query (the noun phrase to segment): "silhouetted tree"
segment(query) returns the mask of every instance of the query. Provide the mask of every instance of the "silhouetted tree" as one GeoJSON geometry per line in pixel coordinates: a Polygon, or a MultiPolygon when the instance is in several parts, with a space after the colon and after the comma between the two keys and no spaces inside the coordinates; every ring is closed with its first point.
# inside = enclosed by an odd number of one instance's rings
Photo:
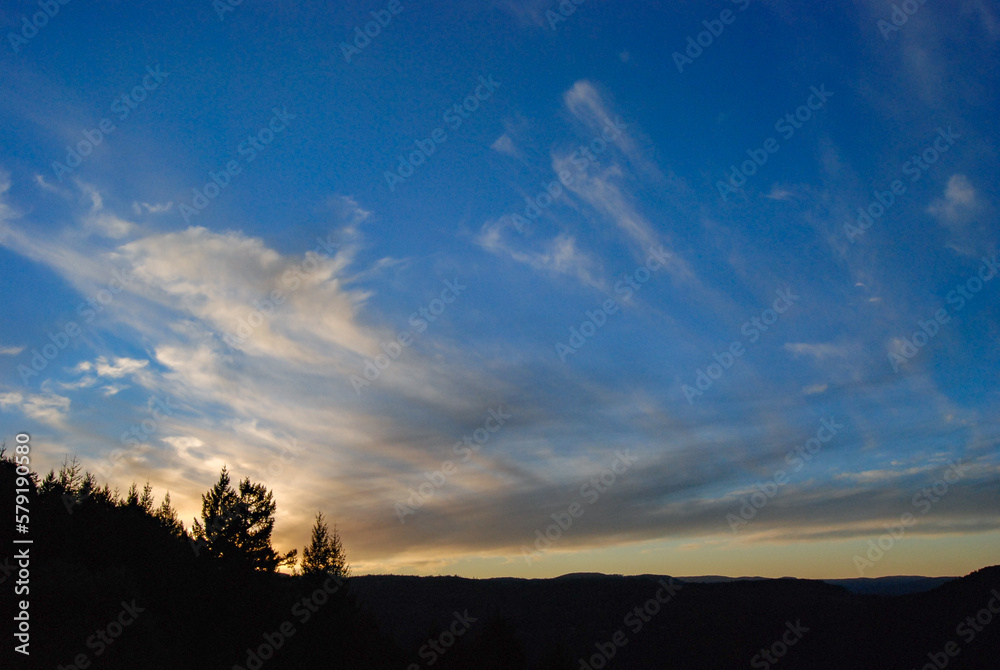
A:
{"type": "Polygon", "coordinates": [[[129,507],[138,508],[151,515],[153,514],[153,503],[152,488],[147,479],[141,494],[138,490],[137,485],[133,482],[130,487],[125,499],[125,506],[129,507]]]}
{"type": "Polygon", "coordinates": [[[178,537],[182,537],[187,533],[181,521],[180,521],[176,511],[172,506],[169,492],[167,492],[161,504],[155,511],[153,515],[173,535],[178,537]]]}
{"type": "Polygon", "coordinates": [[[318,511],[312,531],[310,545],[304,549],[303,556],[302,573],[307,576],[326,574],[332,574],[339,577],[348,577],[350,569],[335,525],[332,535],[323,519],[323,513],[318,511]]]}
{"type": "Polygon", "coordinates": [[[243,565],[257,570],[272,572],[282,565],[294,563],[298,551],[294,550],[283,556],[279,555],[271,546],[271,535],[274,527],[276,504],[270,491],[262,484],[254,484],[247,478],[240,482],[238,492],[232,487],[228,469],[224,466],[221,471],[219,481],[203,496],[202,521],[195,520],[192,531],[208,555],[243,565]]]}

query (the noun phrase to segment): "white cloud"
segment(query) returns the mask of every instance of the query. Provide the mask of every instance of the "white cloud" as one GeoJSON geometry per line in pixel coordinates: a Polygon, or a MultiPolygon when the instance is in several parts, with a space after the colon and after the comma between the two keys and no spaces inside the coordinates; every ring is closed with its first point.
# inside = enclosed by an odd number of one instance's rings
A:
{"type": "Polygon", "coordinates": [[[125,375],[132,374],[148,365],[149,361],[122,357],[116,358],[113,362],[109,362],[103,355],[95,361],[95,368],[99,376],[118,378],[124,377],[125,375]]]}
{"type": "Polygon", "coordinates": [[[520,157],[520,153],[515,146],[509,133],[504,133],[491,144],[491,149],[503,154],[516,158],[520,157]]]}
{"type": "Polygon", "coordinates": [[[128,235],[134,230],[136,225],[113,214],[105,211],[103,199],[99,191],[93,186],[76,179],[74,181],[78,187],[91,201],[91,207],[88,215],[84,217],[82,223],[86,230],[108,238],[119,239],[128,235]]]}
{"type": "MultiPolygon", "coordinates": [[[[568,111],[596,137],[600,137],[607,128],[615,128],[624,123],[620,115],[614,114],[608,103],[604,100],[594,84],[586,80],[578,80],[564,95],[564,103],[568,111]]],[[[631,124],[624,124],[625,128],[610,141],[628,160],[631,165],[650,177],[658,179],[662,176],[659,169],[642,154],[637,140],[640,136],[638,129],[631,124]]]]}
{"type": "Polygon", "coordinates": [[[847,346],[827,343],[786,343],[783,348],[797,357],[802,356],[810,356],[819,360],[834,357],[842,358],[848,356],[849,352],[847,346]]]}
{"type": "Polygon", "coordinates": [[[89,388],[95,385],[97,379],[92,376],[85,376],[75,382],[58,382],[58,387],[62,390],[78,390],[84,388],[89,388]]]}
{"type": "Polygon", "coordinates": [[[0,345],[0,355],[10,355],[12,356],[17,355],[24,351],[26,347],[24,346],[6,346],[0,345]]]}
{"type": "Polygon", "coordinates": [[[525,250],[518,249],[504,234],[507,227],[499,220],[484,225],[475,241],[481,248],[498,255],[507,255],[515,261],[527,265],[537,271],[576,278],[581,284],[604,290],[604,281],[600,279],[599,262],[592,256],[578,249],[575,238],[567,234],[560,234],[550,240],[534,243],[525,250]]]}
{"type": "Polygon", "coordinates": [[[27,417],[57,428],[65,428],[65,419],[70,407],[70,398],[49,393],[43,394],[32,394],[24,395],[20,392],[0,393],[0,408],[5,409],[12,408],[17,410],[27,417]]]}
{"type": "Polygon", "coordinates": [[[61,191],[59,188],[47,182],[42,174],[36,174],[35,177],[36,184],[45,190],[51,192],[60,193],[61,191]]]}
{"type": "Polygon", "coordinates": [[[764,197],[769,199],[783,201],[793,200],[795,197],[795,193],[787,188],[774,183],[769,194],[764,197]]]}
{"type": "Polygon", "coordinates": [[[134,202],[132,204],[133,211],[136,215],[140,215],[144,213],[151,214],[159,214],[169,212],[172,208],[174,203],[172,201],[164,204],[154,204],[134,202]]]}
{"type": "Polygon", "coordinates": [[[332,346],[352,352],[367,352],[371,344],[371,336],[356,324],[356,313],[367,297],[367,292],[346,290],[345,268],[353,259],[355,247],[349,243],[328,259],[309,251],[304,258],[286,257],[266,247],[261,239],[247,237],[238,232],[215,233],[201,227],[143,238],[120,247],[114,256],[127,264],[136,277],[134,291],[172,312],[174,322],[179,317],[193,318],[245,353],[307,362],[322,357],[318,349],[332,346]]]}
{"type": "Polygon", "coordinates": [[[980,209],[980,203],[975,189],[964,174],[955,174],[949,179],[943,198],[936,198],[926,210],[943,225],[949,227],[955,227],[969,222],[980,209]]]}

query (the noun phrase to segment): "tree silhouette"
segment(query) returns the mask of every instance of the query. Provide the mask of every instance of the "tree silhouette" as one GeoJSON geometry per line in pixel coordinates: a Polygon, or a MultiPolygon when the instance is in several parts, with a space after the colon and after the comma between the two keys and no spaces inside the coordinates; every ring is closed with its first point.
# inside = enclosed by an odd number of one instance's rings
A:
{"type": "Polygon", "coordinates": [[[141,494],[133,481],[125,498],[125,505],[129,507],[138,507],[148,514],[153,514],[153,504],[152,487],[147,479],[141,494]]]}
{"type": "Polygon", "coordinates": [[[186,532],[184,527],[171,503],[170,494],[167,492],[160,506],[153,512],[153,516],[173,535],[179,537],[184,537],[186,532]]]}
{"type": "Polygon", "coordinates": [[[318,512],[312,531],[310,545],[304,549],[303,554],[302,573],[307,576],[330,574],[340,577],[348,577],[350,571],[338,532],[335,525],[332,535],[324,520],[322,512],[318,512]]]}
{"type": "Polygon", "coordinates": [[[270,491],[262,484],[253,484],[247,477],[240,482],[238,492],[232,487],[228,469],[223,466],[218,482],[202,496],[202,522],[196,519],[192,528],[193,533],[208,555],[257,570],[272,572],[282,565],[294,563],[297,551],[293,550],[282,557],[271,547],[271,535],[274,527],[276,504],[270,491]]]}

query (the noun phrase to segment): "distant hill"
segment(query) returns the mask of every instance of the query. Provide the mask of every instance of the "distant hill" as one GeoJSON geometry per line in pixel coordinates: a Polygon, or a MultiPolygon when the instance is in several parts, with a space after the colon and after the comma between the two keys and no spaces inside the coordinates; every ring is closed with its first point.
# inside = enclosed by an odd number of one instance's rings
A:
{"type": "MultiPolygon", "coordinates": [[[[890,576],[877,578],[821,579],[825,583],[845,587],[850,593],[872,595],[903,595],[928,591],[957,578],[955,577],[890,576]]],[[[768,579],[760,577],[729,577],[713,575],[677,577],[682,581],[697,583],[714,583],[740,581],[758,581],[768,579]]],[[[780,579],[795,579],[790,577],[784,577],[780,579]]]]}
{"type": "Polygon", "coordinates": [[[890,576],[877,578],[861,578],[826,580],[821,580],[826,583],[842,586],[852,593],[874,595],[902,595],[925,592],[931,590],[957,578],[955,577],[890,576]]]}
{"type": "MultiPolygon", "coordinates": [[[[866,668],[911,670],[945,657],[948,668],[995,669],[1000,655],[1000,622],[979,631],[960,628],[968,616],[976,617],[1000,590],[1000,565],[960,578],[903,577],[865,580],[818,580],[707,577],[680,579],[654,575],[612,576],[590,573],[565,575],[554,579],[468,579],[452,577],[366,576],[351,578],[351,591],[402,649],[412,649],[415,663],[420,646],[448,627],[456,611],[478,619],[472,627],[489,625],[503,629],[507,645],[521,644],[528,667],[582,669],[595,653],[603,657],[603,667],[632,669],[780,667],[761,653],[771,648],[781,668],[866,668]],[[677,591],[666,604],[655,603],[655,595],[666,597],[665,583],[677,591]],[[949,642],[959,645],[957,657],[940,656],[949,642]],[[616,632],[623,645],[612,644],[616,632]]],[[[434,668],[463,667],[449,664],[445,653],[434,668]]]]}

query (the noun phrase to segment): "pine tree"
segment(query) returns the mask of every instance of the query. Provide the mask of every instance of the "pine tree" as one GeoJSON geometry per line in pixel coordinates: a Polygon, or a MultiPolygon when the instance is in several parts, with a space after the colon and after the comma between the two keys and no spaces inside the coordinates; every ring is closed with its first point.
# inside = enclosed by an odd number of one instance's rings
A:
{"type": "Polygon", "coordinates": [[[218,558],[231,559],[237,555],[236,540],[238,521],[235,515],[235,508],[238,502],[236,491],[231,487],[228,469],[223,465],[219,480],[209,491],[202,495],[202,521],[194,520],[192,532],[204,544],[208,555],[218,558]]]}
{"type": "Polygon", "coordinates": [[[278,554],[271,546],[271,535],[273,530],[276,507],[272,493],[262,484],[252,484],[248,477],[239,483],[239,493],[232,487],[228,470],[224,465],[219,480],[202,498],[202,520],[195,520],[192,531],[198,542],[204,546],[208,555],[259,570],[272,572],[280,566],[293,563],[298,552],[294,550],[283,556],[278,554]]]}
{"type": "Polygon", "coordinates": [[[137,507],[149,514],[153,513],[153,502],[152,488],[150,484],[147,480],[140,494],[136,484],[132,483],[126,496],[125,505],[131,507],[137,507]]]}
{"type": "Polygon", "coordinates": [[[161,504],[152,515],[164,525],[168,529],[171,534],[180,537],[186,536],[186,532],[184,527],[171,503],[169,491],[167,492],[161,504]]]}
{"type": "Polygon", "coordinates": [[[335,526],[332,535],[324,520],[322,512],[318,512],[312,531],[310,545],[304,549],[302,571],[304,575],[311,576],[330,574],[340,577],[348,577],[350,569],[345,556],[339,535],[335,526]]]}

